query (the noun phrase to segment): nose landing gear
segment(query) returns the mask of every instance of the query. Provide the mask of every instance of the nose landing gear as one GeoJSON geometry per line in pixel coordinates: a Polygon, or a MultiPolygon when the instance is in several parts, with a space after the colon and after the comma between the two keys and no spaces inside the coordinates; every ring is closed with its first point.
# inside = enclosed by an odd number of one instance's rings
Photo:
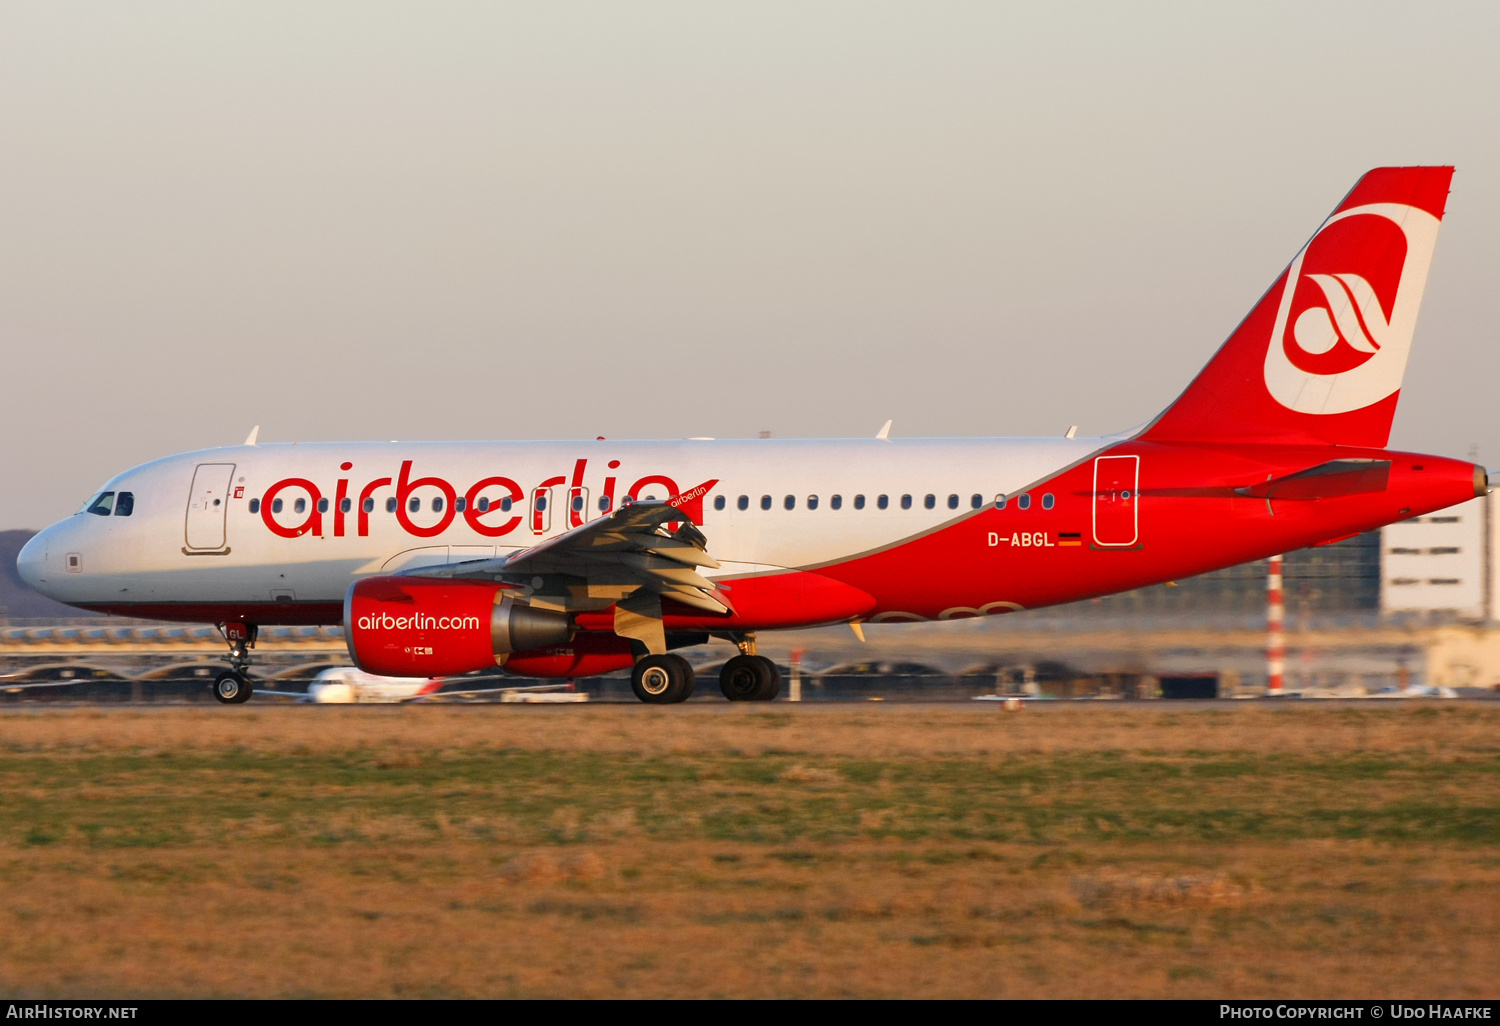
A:
{"type": "Polygon", "coordinates": [[[216,678],[213,687],[214,697],[220,702],[226,704],[239,704],[248,700],[253,693],[253,685],[249,678],[239,673],[230,671],[223,673],[216,678]]]}
{"type": "Polygon", "coordinates": [[[231,664],[231,669],[220,674],[214,681],[213,694],[218,701],[225,704],[240,704],[249,700],[254,690],[253,682],[247,673],[252,661],[249,652],[253,649],[258,632],[257,626],[243,623],[223,623],[218,625],[218,629],[229,645],[229,655],[222,657],[231,664]]]}

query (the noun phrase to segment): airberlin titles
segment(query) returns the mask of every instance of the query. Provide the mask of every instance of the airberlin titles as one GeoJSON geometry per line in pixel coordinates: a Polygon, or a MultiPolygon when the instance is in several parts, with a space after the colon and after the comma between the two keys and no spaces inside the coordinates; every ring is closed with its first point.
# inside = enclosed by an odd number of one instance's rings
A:
{"type": "MultiPolygon", "coordinates": [[[[413,477],[413,460],[403,460],[396,476],[371,479],[353,494],[347,476],[337,479],[331,504],[316,482],[296,476],[275,481],[259,500],[259,515],[269,531],[283,538],[325,535],[325,517],[331,518],[332,537],[347,536],[352,518],[355,536],[369,536],[371,515],[377,508],[376,494],[383,489],[394,489],[394,516],[401,529],[414,537],[429,538],[443,534],[460,515],[476,534],[494,539],[513,533],[528,519],[523,512],[528,494],[515,479],[499,474],[478,479],[462,493],[447,479],[435,476],[413,477]],[[439,518],[432,524],[419,524],[412,519],[411,498],[421,489],[435,489],[441,499],[427,505],[439,518]],[[292,516],[301,518],[293,524],[278,519],[285,505],[281,500],[285,491],[296,496],[292,516]]],[[[569,527],[581,527],[590,514],[584,482],[588,458],[576,459],[571,475],[557,475],[541,481],[530,492],[530,527],[532,534],[544,534],[550,521],[548,507],[552,488],[567,485],[569,498],[563,505],[569,527]]],[[[621,492],[621,503],[628,503],[657,488],[696,524],[702,524],[702,500],[716,482],[716,478],[681,493],[675,480],[663,474],[646,474],[621,492]]],[[[620,477],[605,475],[596,505],[600,513],[614,510],[620,477]]],[[[613,459],[606,464],[609,471],[617,471],[622,462],[613,459]]],[[[343,462],[339,469],[346,474],[353,469],[353,463],[343,462]]]]}

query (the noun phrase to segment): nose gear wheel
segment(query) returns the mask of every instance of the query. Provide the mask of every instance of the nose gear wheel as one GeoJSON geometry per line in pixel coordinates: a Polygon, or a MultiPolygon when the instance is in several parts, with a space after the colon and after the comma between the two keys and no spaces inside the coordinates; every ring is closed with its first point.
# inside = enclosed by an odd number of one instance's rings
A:
{"type": "Polygon", "coordinates": [[[214,697],[222,704],[241,704],[247,701],[253,693],[253,685],[249,678],[237,672],[230,671],[220,674],[213,684],[214,697]]]}

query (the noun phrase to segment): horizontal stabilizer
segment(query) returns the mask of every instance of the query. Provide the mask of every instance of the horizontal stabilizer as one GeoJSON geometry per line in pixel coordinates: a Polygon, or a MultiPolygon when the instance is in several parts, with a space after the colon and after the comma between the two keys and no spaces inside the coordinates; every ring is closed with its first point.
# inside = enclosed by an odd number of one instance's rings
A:
{"type": "Polygon", "coordinates": [[[1389,460],[1357,459],[1343,459],[1328,462],[1299,472],[1235,490],[1237,494],[1249,497],[1282,500],[1313,500],[1386,491],[1391,464],[1389,460]]]}

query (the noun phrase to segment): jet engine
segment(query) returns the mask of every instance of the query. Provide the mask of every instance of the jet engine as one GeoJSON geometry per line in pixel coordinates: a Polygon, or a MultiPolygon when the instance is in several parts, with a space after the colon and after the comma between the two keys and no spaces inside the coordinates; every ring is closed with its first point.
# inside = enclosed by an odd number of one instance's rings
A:
{"type": "Polygon", "coordinates": [[[494,583],[435,578],[383,576],[364,579],[352,585],[345,598],[344,625],[349,654],[359,668],[369,673],[405,677],[431,677],[461,674],[497,666],[509,653],[532,651],[567,644],[574,630],[566,613],[536,608],[516,599],[511,590],[494,583]]]}

